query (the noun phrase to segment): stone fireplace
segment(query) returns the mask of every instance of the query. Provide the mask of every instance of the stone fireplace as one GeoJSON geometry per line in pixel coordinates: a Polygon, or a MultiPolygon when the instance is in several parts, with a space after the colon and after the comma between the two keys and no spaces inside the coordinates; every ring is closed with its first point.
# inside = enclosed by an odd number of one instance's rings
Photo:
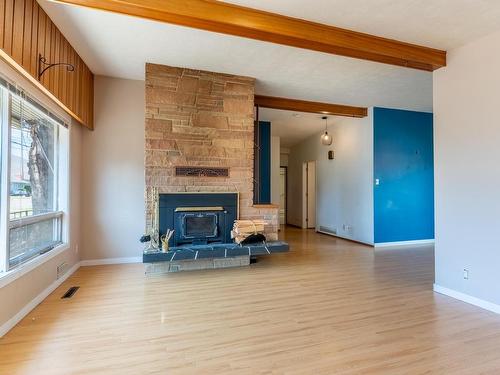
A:
{"type": "MultiPolygon", "coordinates": [[[[146,198],[146,227],[150,229],[153,204],[152,190],[158,188],[161,198],[168,199],[168,193],[237,193],[239,209],[237,215],[242,219],[265,219],[268,224],[265,229],[268,240],[276,240],[278,227],[278,208],[270,205],[253,205],[254,112],[254,78],[151,64],[146,64],[145,166],[146,198]]],[[[194,216],[187,211],[179,211],[178,217],[190,226],[192,236],[197,231],[208,230],[215,220],[220,220],[217,210],[206,210],[210,215],[198,214],[194,216]]],[[[179,231],[187,238],[190,234],[178,227],[179,231]]],[[[213,207],[209,204],[203,204],[199,207],[213,207]]],[[[180,237],[176,241],[184,241],[180,237]]]]}

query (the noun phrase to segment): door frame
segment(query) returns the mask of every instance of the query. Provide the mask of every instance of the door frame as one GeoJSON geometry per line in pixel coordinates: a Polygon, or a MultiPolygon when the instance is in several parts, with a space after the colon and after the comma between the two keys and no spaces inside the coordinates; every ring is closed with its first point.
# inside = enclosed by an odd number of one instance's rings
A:
{"type": "Polygon", "coordinates": [[[280,173],[282,167],[285,171],[285,214],[285,224],[283,225],[288,225],[288,166],[281,166],[280,164],[280,173]]]}

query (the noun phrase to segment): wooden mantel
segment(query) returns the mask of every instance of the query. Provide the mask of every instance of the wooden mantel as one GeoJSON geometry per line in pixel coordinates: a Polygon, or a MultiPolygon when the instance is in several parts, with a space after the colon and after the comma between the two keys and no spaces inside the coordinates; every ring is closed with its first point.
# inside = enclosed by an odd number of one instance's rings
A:
{"type": "Polygon", "coordinates": [[[88,128],[93,130],[93,74],[73,48],[39,5],[36,0],[0,0],[0,57],[31,81],[77,121],[88,128]],[[48,63],[71,63],[75,68],[73,72],[68,71],[63,67],[55,67],[47,70],[39,80],[39,56],[44,57],[48,63]]]}

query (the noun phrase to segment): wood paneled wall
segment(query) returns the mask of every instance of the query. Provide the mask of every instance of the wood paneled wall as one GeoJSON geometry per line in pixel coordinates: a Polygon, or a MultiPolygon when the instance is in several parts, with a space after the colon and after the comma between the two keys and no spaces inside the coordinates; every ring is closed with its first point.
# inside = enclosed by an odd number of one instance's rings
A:
{"type": "Polygon", "coordinates": [[[62,34],[35,0],[0,0],[0,48],[28,73],[38,81],[38,62],[40,53],[50,63],[66,62],[74,65],[75,69],[72,73],[63,66],[54,67],[46,71],[39,82],[63,104],[70,115],[85,126],[93,129],[93,74],[62,34]]]}

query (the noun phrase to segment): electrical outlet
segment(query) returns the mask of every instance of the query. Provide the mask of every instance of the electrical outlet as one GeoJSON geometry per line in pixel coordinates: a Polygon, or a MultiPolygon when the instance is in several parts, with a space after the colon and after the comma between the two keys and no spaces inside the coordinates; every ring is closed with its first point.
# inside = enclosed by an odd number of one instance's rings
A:
{"type": "Polygon", "coordinates": [[[463,278],[466,280],[470,279],[469,278],[469,271],[468,269],[464,269],[463,272],[463,278]]]}
{"type": "Polygon", "coordinates": [[[78,254],[79,252],[79,246],[80,245],[76,244],[75,249],[75,253],[78,254]]]}

